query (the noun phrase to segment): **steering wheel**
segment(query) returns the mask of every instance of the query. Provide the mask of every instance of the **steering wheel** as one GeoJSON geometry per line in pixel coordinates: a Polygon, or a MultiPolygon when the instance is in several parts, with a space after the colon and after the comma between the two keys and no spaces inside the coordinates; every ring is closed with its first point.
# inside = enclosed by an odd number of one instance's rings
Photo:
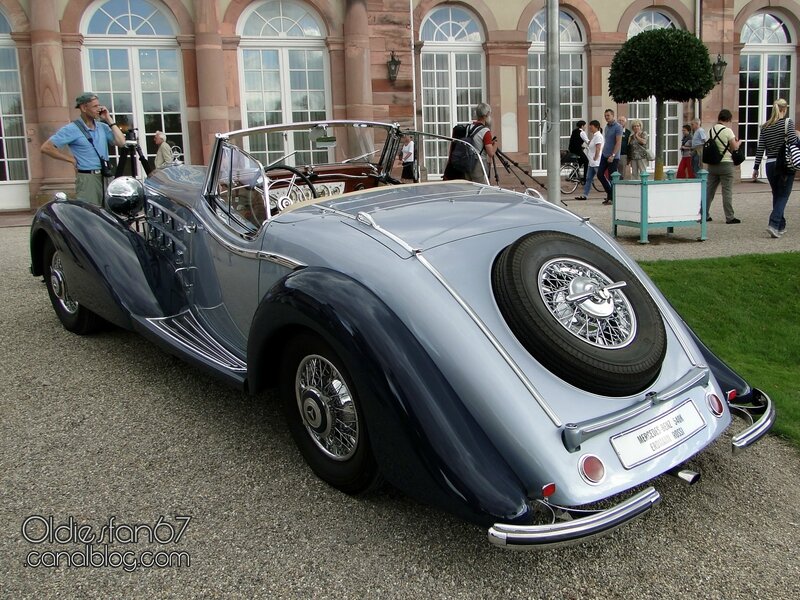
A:
{"type": "MultiPolygon", "coordinates": [[[[275,208],[279,211],[284,209],[295,202],[292,195],[299,187],[297,180],[298,176],[309,190],[313,198],[319,198],[318,192],[307,175],[298,169],[289,165],[277,164],[266,169],[265,174],[274,171],[289,171],[292,176],[284,176],[272,179],[272,183],[269,187],[270,194],[277,185],[282,192],[284,184],[286,186],[285,191],[275,201],[276,205],[275,208]]],[[[270,199],[270,202],[274,201],[270,199]]]]}

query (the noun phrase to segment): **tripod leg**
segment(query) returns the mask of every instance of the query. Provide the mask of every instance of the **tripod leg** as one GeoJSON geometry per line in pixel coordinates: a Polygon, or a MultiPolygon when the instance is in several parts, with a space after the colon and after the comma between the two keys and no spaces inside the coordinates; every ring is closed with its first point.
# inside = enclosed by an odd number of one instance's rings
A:
{"type": "Polygon", "coordinates": [[[138,157],[143,169],[145,174],[148,175],[150,174],[152,170],[149,163],[140,146],[136,147],[138,157]]]}

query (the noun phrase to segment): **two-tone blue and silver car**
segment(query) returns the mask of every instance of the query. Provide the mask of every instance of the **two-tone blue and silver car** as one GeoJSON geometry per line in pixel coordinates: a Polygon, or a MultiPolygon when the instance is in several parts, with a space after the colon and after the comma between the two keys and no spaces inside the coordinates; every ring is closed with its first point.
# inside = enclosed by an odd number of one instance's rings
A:
{"type": "MultiPolygon", "coordinates": [[[[296,445],[316,476],[347,493],[362,493],[386,481],[413,497],[487,527],[490,540],[497,545],[542,547],[571,543],[607,532],[649,511],[661,498],[649,482],[667,472],[693,482],[700,476],[682,466],[723,434],[736,411],[747,418],[732,442],[736,451],[766,434],[776,418],[769,397],[740,378],[699,341],[644,273],[608,236],[581,218],[533,193],[518,193],[468,181],[440,181],[401,185],[395,175],[402,131],[394,125],[346,120],[258,128],[217,135],[209,166],[171,164],[144,179],[118,178],[109,185],[106,209],[61,196],[38,210],[31,231],[32,274],[44,277],[56,315],[67,329],[85,335],[110,324],[139,332],[163,348],[253,394],[277,387],[296,445]]],[[[452,140],[415,133],[418,152],[445,155],[452,140]]]]}

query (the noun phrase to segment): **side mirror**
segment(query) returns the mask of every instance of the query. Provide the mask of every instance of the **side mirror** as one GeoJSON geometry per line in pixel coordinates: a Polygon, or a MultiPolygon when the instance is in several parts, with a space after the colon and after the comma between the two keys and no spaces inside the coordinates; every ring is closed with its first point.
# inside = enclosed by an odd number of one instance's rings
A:
{"type": "Polygon", "coordinates": [[[106,207],[112,212],[123,217],[131,217],[137,213],[142,209],[144,202],[144,190],[142,182],[133,177],[119,177],[110,182],[107,189],[106,202],[106,207]]]}

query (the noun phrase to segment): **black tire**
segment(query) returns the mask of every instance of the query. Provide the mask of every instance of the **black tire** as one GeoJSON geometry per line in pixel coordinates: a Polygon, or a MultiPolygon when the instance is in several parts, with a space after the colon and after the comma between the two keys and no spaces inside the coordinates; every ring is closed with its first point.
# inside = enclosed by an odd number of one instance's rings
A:
{"type": "Polygon", "coordinates": [[[318,477],[332,486],[350,494],[363,493],[372,489],[378,484],[378,468],[371,451],[367,429],[356,388],[343,362],[327,343],[312,334],[302,334],[290,341],[284,353],[281,370],[281,400],[292,436],[304,459],[318,477]]]}
{"type": "Polygon", "coordinates": [[[99,316],[80,304],[70,296],[68,283],[63,268],[61,253],[55,247],[52,241],[48,238],[44,244],[42,271],[52,305],[57,316],[66,330],[81,335],[93,333],[104,327],[105,321],[99,316]]]}
{"type": "Polygon", "coordinates": [[[573,164],[569,163],[562,166],[560,172],[560,188],[562,193],[567,194],[571,194],[577,189],[579,182],[578,172],[576,168],[573,164]]]}
{"type": "Polygon", "coordinates": [[[638,278],[616,259],[584,239],[557,232],[540,232],[523,237],[502,252],[493,266],[493,288],[498,305],[511,330],[531,355],[558,377],[583,390],[609,396],[626,396],[639,393],[650,385],[658,375],[666,352],[666,333],[658,308],[638,278]],[[622,282],[625,286],[604,288],[615,282],[622,282]]]}
{"type": "Polygon", "coordinates": [[[592,181],[592,186],[595,191],[605,193],[605,191],[602,185],[597,177],[594,177],[592,181]]]}

